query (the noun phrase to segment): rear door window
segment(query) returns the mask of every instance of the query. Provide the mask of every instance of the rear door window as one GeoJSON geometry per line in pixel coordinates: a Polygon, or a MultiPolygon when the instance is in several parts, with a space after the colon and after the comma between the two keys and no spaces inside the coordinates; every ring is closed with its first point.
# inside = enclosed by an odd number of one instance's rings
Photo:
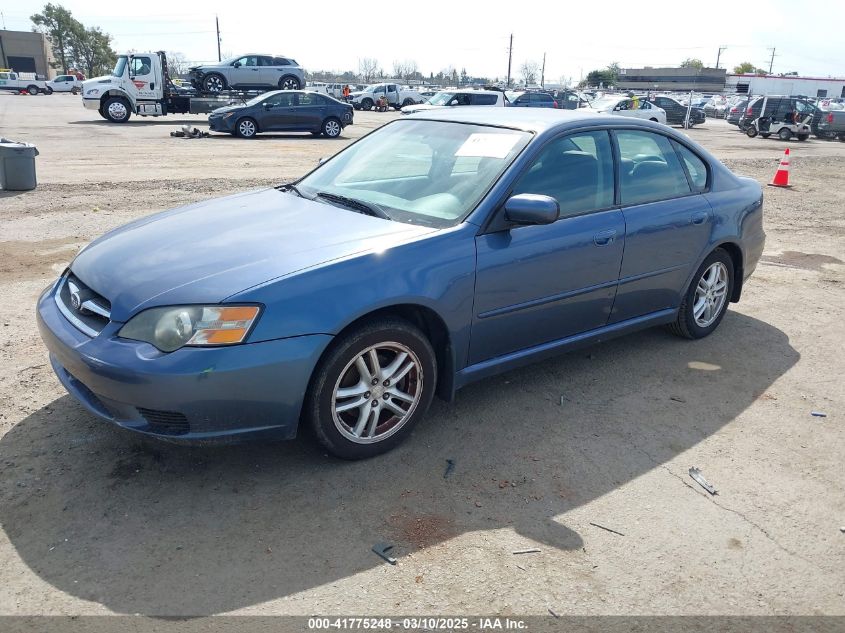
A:
{"type": "Polygon", "coordinates": [[[472,105],[495,105],[498,99],[496,95],[481,94],[471,95],[471,101],[472,105]]]}
{"type": "Polygon", "coordinates": [[[684,196],[692,193],[684,169],[669,139],[659,134],[649,132],[632,130],[619,130],[615,132],[619,149],[620,185],[621,201],[623,205],[632,205],[684,196]]]}
{"type": "Polygon", "coordinates": [[[681,156],[693,186],[693,190],[697,192],[702,192],[707,188],[708,174],[706,164],[701,158],[682,144],[672,141],[673,144],[681,156]]]}

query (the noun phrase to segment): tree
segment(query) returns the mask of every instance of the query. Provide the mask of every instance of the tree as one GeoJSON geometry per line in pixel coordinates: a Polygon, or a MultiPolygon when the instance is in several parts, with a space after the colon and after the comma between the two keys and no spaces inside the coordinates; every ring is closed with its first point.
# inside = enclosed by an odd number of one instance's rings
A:
{"type": "Polygon", "coordinates": [[[187,75],[189,66],[184,54],[180,53],[182,52],[169,51],[166,53],[169,69],[171,76],[182,75],[187,75]]]}
{"type": "Polygon", "coordinates": [[[593,70],[588,73],[585,81],[581,82],[585,86],[596,86],[607,87],[615,83],[615,78],[611,70],[607,69],[602,70],[593,70]]]}
{"type": "Polygon", "coordinates": [[[747,61],[735,66],[733,70],[734,74],[744,74],[753,73],[755,70],[755,65],[747,61]]]}
{"type": "Polygon", "coordinates": [[[84,28],[80,23],[78,28],[73,30],[72,45],[76,64],[85,69],[87,78],[104,75],[110,72],[114,66],[116,55],[111,46],[111,36],[101,31],[99,27],[84,28]]]}
{"type": "Polygon", "coordinates": [[[692,58],[688,58],[680,64],[680,67],[685,68],[692,68],[698,70],[704,69],[704,64],[700,59],[692,58]]]}
{"type": "Polygon", "coordinates": [[[520,67],[520,73],[526,86],[529,84],[534,84],[537,80],[537,76],[540,70],[540,66],[536,61],[526,60],[520,67]]]}
{"type": "Polygon", "coordinates": [[[403,78],[406,72],[406,67],[404,63],[394,59],[393,64],[393,77],[399,79],[403,78]]]}
{"type": "Polygon", "coordinates": [[[618,78],[620,74],[621,68],[619,62],[611,62],[607,67],[605,71],[606,75],[608,79],[608,83],[612,84],[616,84],[618,82],[618,78]]]}
{"type": "Polygon", "coordinates": [[[465,86],[468,82],[468,75],[465,68],[462,68],[460,75],[460,84],[465,86]]]}
{"type": "Polygon", "coordinates": [[[378,60],[374,58],[365,58],[367,57],[359,59],[359,72],[364,83],[370,83],[374,76],[380,72],[379,67],[378,60]]]}
{"type": "Polygon", "coordinates": [[[61,67],[63,73],[67,74],[74,61],[74,53],[72,47],[75,30],[84,30],[83,26],[72,16],[71,12],[60,5],[55,5],[48,3],[41,14],[33,14],[30,18],[34,25],[33,30],[43,33],[48,36],[51,42],[54,56],[58,61],[57,67],[61,67]]]}

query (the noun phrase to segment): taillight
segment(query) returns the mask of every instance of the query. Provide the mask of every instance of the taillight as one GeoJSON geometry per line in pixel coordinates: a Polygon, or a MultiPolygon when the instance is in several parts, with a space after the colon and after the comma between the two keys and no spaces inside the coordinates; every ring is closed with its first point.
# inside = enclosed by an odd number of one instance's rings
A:
{"type": "Polygon", "coordinates": [[[558,102],[556,101],[557,100],[553,101],[553,107],[555,108],[559,108],[558,102]]]}
{"type": "Polygon", "coordinates": [[[827,122],[830,124],[832,124],[834,118],[832,112],[829,112],[827,116],[827,122]]]}
{"type": "Polygon", "coordinates": [[[751,116],[753,113],[753,109],[752,107],[748,107],[746,111],[746,115],[751,116]]]}

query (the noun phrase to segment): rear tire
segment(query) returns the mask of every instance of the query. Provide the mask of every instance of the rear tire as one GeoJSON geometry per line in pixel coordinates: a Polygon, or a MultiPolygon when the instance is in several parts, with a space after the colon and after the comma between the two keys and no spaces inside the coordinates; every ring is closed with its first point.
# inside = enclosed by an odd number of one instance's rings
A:
{"type": "Polygon", "coordinates": [[[801,142],[808,140],[808,139],[810,135],[808,134],[797,134],[796,137],[798,141],[803,141],[801,142]]]}
{"type": "Polygon", "coordinates": [[[38,95],[40,91],[37,85],[30,85],[27,87],[27,91],[29,95],[33,96],[38,95]]]}
{"type": "Polygon", "coordinates": [[[700,339],[712,333],[718,326],[724,316],[731,298],[734,284],[734,264],[727,252],[722,249],[715,249],[704,261],[694,275],[690,284],[685,293],[678,311],[676,321],[668,326],[669,331],[678,336],[690,339],[700,339]]]}
{"type": "Polygon", "coordinates": [[[78,95],[81,93],[81,89],[79,87],[75,87],[71,89],[71,94],[74,95],[78,95]]]}
{"type": "Polygon", "coordinates": [[[785,128],[781,128],[778,133],[779,139],[783,141],[789,141],[792,137],[792,133],[789,129],[785,128]]]}
{"type": "Polygon", "coordinates": [[[746,134],[749,138],[753,138],[757,136],[758,132],[756,128],[752,126],[750,126],[745,130],[746,134]]]}
{"type": "Polygon", "coordinates": [[[236,122],[235,127],[235,133],[238,137],[247,139],[254,138],[258,131],[257,123],[253,118],[245,117],[236,122]]]}
{"type": "Polygon", "coordinates": [[[329,138],[338,138],[342,131],[342,127],[341,122],[336,118],[332,117],[327,119],[323,122],[321,130],[324,135],[329,138]]]}
{"type": "Polygon", "coordinates": [[[434,395],[437,378],[437,368],[434,350],[423,332],[406,321],[395,318],[384,318],[367,323],[337,338],[321,360],[314,372],[306,397],[303,410],[304,418],[314,431],[319,442],[334,456],[351,460],[369,458],[390,450],[403,441],[426,412],[434,395]],[[392,382],[391,376],[400,376],[392,382]]]}
{"type": "Polygon", "coordinates": [[[131,118],[131,112],[129,104],[123,97],[111,97],[105,101],[102,107],[101,112],[107,120],[113,123],[125,123],[131,118]]]}
{"type": "Polygon", "coordinates": [[[301,85],[299,80],[295,76],[287,75],[279,79],[278,85],[279,89],[286,90],[297,90],[301,89],[301,85]]]}

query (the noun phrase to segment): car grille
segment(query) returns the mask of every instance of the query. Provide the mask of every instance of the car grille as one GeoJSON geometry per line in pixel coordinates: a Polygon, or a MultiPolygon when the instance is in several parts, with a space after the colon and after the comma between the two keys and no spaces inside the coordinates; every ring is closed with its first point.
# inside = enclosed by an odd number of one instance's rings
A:
{"type": "Polygon", "coordinates": [[[180,435],[188,433],[190,429],[189,423],[186,416],[179,412],[155,410],[138,407],[137,410],[142,417],[148,422],[153,432],[162,434],[175,435],[180,435]]]}
{"type": "Polygon", "coordinates": [[[93,337],[100,333],[110,320],[111,305],[109,301],[94,291],[82,282],[72,273],[68,272],[61,280],[59,287],[55,295],[55,300],[60,311],[74,326],[89,336],[93,337]]]}

